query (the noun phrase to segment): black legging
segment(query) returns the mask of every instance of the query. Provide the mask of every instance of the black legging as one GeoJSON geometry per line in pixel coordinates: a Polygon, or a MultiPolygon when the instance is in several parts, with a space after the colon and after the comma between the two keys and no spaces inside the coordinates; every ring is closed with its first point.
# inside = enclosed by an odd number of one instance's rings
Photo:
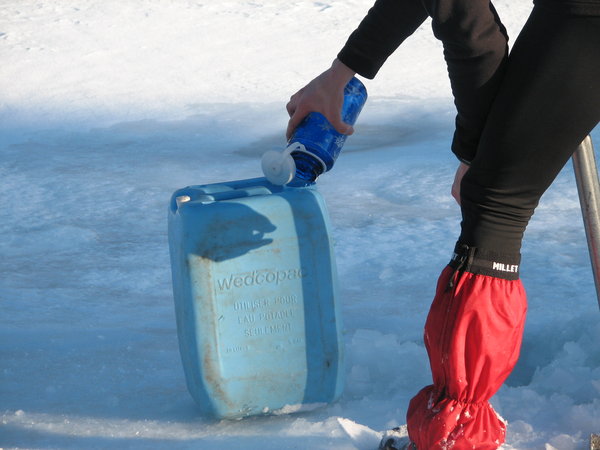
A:
{"type": "Polygon", "coordinates": [[[514,45],[502,83],[489,115],[474,159],[462,182],[461,197],[463,219],[459,243],[503,253],[519,254],[524,231],[541,197],[577,147],[600,120],[600,17],[570,16],[549,11],[536,6],[514,45]]]}

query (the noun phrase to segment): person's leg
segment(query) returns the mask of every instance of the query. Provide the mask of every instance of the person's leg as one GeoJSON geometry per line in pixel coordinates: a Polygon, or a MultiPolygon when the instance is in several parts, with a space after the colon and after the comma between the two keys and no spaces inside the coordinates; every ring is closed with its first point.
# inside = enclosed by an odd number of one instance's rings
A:
{"type": "Polygon", "coordinates": [[[505,440],[505,425],[496,415],[488,402],[509,374],[517,361],[526,311],[525,292],[518,277],[521,242],[525,228],[541,196],[577,146],[600,119],[600,63],[596,55],[600,44],[600,17],[565,17],[536,8],[521,33],[510,56],[506,74],[489,116],[474,160],[461,185],[463,220],[455,257],[442,274],[425,327],[425,339],[433,375],[433,385],[425,388],[411,400],[407,417],[409,436],[419,449],[496,449],[505,440]]]}
{"type": "Polygon", "coordinates": [[[496,449],[505,441],[505,427],[488,401],[500,387],[516,363],[519,353],[519,346],[525,320],[526,306],[525,292],[519,280],[509,280],[467,272],[455,272],[455,268],[449,266],[443,272],[438,282],[436,294],[425,325],[425,342],[430,361],[433,378],[433,384],[424,388],[411,400],[407,415],[409,436],[418,449],[496,449]],[[452,279],[455,286],[448,287],[452,279]]]}
{"type": "Polygon", "coordinates": [[[566,17],[536,7],[516,42],[509,61],[508,69],[487,121],[476,156],[463,179],[461,187],[461,201],[463,220],[460,242],[466,245],[514,253],[519,253],[524,231],[540,198],[577,147],[598,122],[600,115],[600,59],[597,52],[600,47],[600,17],[566,17]]]}

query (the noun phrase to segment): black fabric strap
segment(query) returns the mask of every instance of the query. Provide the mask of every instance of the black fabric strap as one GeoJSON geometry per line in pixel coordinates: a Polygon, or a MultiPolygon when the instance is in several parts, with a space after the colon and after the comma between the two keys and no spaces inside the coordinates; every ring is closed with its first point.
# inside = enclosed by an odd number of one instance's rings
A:
{"type": "Polygon", "coordinates": [[[505,254],[480,248],[470,247],[465,245],[457,244],[453,255],[449,265],[456,270],[477,274],[491,276],[508,280],[515,280],[519,279],[520,254],[505,254]]]}

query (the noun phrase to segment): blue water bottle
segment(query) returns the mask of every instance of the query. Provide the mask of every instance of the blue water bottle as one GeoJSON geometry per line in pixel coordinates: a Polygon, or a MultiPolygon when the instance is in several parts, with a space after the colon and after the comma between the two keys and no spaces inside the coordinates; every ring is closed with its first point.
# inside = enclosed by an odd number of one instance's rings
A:
{"type": "MultiPolygon", "coordinates": [[[[296,129],[288,142],[288,146],[283,152],[269,151],[264,154],[262,160],[262,170],[268,180],[273,184],[282,185],[290,183],[299,186],[307,185],[315,181],[319,175],[330,170],[339,154],[347,136],[336,131],[326,118],[321,113],[313,112],[308,114],[296,129]]],[[[366,87],[354,76],[345,87],[342,111],[342,120],[350,125],[354,124],[367,98],[366,87]]]]}

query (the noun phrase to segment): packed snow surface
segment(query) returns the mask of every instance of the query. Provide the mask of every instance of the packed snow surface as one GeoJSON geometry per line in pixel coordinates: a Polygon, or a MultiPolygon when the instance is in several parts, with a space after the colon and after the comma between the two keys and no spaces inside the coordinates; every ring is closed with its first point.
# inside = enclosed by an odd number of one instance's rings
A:
{"type": "MultiPolygon", "coordinates": [[[[288,96],[327,67],[372,3],[368,0],[280,1],[102,0],[17,0],[0,4],[0,447],[17,448],[372,449],[381,431],[404,423],[408,400],[431,379],[421,333],[437,277],[449,258],[458,232],[459,210],[448,192],[457,162],[449,151],[454,111],[441,48],[426,22],[389,60],[375,80],[366,82],[370,98],[334,169],[317,183],[331,213],[340,282],[347,357],[345,390],[339,402],[314,411],[220,422],[201,416],[186,389],[177,344],[166,230],[166,208],[171,193],[179,187],[260,176],[260,156],[266,150],[283,149],[288,96]]],[[[584,449],[591,433],[600,431],[600,317],[572,169],[568,164],[544,198],[528,230],[523,251],[522,276],[530,301],[521,362],[492,402],[508,423],[507,449],[584,449]]],[[[531,7],[528,0],[499,0],[496,5],[514,40],[531,7]]]]}

